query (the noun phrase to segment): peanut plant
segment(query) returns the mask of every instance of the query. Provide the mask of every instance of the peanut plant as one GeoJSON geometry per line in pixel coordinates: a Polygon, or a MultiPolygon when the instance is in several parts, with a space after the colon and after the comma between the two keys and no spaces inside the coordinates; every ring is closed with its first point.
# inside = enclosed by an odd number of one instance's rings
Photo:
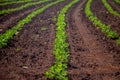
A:
{"type": "Polygon", "coordinates": [[[57,20],[56,27],[57,25],[56,32],[56,37],[54,43],[54,52],[53,52],[55,57],[55,61],[54,65],[50,67],[50,68],[46,73],[46,77],[51,79],[62,80],[68,80],[67,73],[66,68],[67,70],[67,65],[69,54],[69,50],[68,46],[69,46],[66,40],[67,40],[67,37],[65,28],[67,24],[66,25],[65,19],[65,15],[70,7],[79,1],[80,0],[74,0],[71,2],[62,9],[59,14],[57,20]]]}
{"type": "Polygon", "coordinates": [[[0,14],[4,14],[9,13],[15,11],[21,10],[31,6],[36,5],[49,1],[50,0],[43,0],[41,1],[28,3],[19,7],[10,9],[1,10],[0,13],[0,14]]]}
{"type": "Polygon", "coordinates": [[[112,14],[118,17],[120,17],[120,13],[116,12],[118,11],[113,10],[113,8],[108,4],[107,0],[102,0],[103,3],[107,10],[112,14]]]}
{"type": "Polygon", "coordinates": [[[14,37],[14,35],[17,35],[20,30],[21,30],[24,25],[25,24],[29,23],[32,19],[34,17],[38,14],[42,13],[44,11],[48,8],[55,4],[59,3],[60,2],[64,0],[58,0],[60,1],[57,0],[57,1],[50,3],[47,5],[43,7],[36,10],[28,15],[23,19],[18,22],[17,25],[14,26],[10,29],[5,32],[6,33],[0,34],[0,48],[1,48],[7,45],[8,41],[14,37]]]}
{"type": "Polygon", "coordinates": [[[85,13],[89,19],[91,21],[92,21],[95,26],[101,28],[101,31],[107,35],[107,37],[112,38],[118,39],[117,42],[117,44],[120,43],[119,41],[120,41],[118,38],[119,38],[119,35],[114,31],[112,31],[109,25],[103,24],[101,20],[100,20],[95,16],[93,14],[90,8],[91,6],[92,0],[88,0],[88,1],[85,8],[85,13]]]}

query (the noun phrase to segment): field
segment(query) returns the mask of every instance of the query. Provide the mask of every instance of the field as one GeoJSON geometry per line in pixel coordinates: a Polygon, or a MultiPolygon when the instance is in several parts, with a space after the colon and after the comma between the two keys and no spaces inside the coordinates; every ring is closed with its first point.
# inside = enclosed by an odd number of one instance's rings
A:
{"type": "Polygon", "coordinates": [[[120,0],[0,0],[0,80],[120,80],[120,0]]]}

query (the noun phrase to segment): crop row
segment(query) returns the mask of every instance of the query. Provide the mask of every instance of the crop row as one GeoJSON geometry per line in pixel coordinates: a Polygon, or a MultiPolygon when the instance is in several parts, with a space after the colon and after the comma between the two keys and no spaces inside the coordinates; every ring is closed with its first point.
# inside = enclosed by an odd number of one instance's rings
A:
{"type": "Polygon", "coordinates": [[[18,1],[26,1],[24,0],[0,0],[1,3],[9,2],[18,1]]]}
{"type": "Polygon", "coordinates": [[[4,6],[10,4],[15,4],[27,2],[32,2],[34,0],[26,0],[24,1],[14,1],[2,3],[1,2],[0,6],[4,6]]]}
{"type": "Polygon", "coordinates": [[[1,3],[8,2],[12,2],[9,0],[0,0],[1,3]]]}
{"type": "Polygon", "coordinates": [[[116,16],[120,17],[120,15],[117,11],[113,10],[111,6],[110,6],[106,0],[102,0],[103,3],[107,10],[112,14],[116,16]]]}
{"type": "Polygon", "coordinates": [[[38,14],[42,13],[42,12],[53,5],[58,3],[64,0],[58,0],[60,1],[57,0],[57,1],[50,3],[49,4],[44,6],[44,7],[38,9],[28,15],[23,19],[21,20],[14,26],[10,29],[5,32],[6,33],[0,34],[0,48],[2,48],[2,47],[7,45],[8,41],[14,37],[14,35],[17,35],[20,30],[21,30],[24,25],[25,24],[29,23],[32,19],[34,17],[38,14]]]}
{"type": "Polygon", "coordinates": [[[62,80],[68,80],[67,75],[67,69],[66,71],[67,65],[69,54],[69,50],[68,46],[69,46],[66,40],[67,40],[67,37],[65,27],[66,27],[65,16],[66,13],[70,7],[79,1],[80,0],[73,0],[73,1],[66,5],[60,12],[58,16],[56,26],[57,26],[56,31],[56,37],[54,43],[54,50],[53,52],[55,57],[55,61],[54,65],[50,67],[50,68],[46,73],[46,77],[51,79],[62,80]]]}
{"type": "Polygon", "coordinates": [[[116,3],[120,4],[120,0],[114,0],[116,3]]]}
{"type": "Polygon", "coordinates": [[[0,14],[4,14],[9,13],[15,11],[21,10],[28,7],[35,5],[37,5],[48,1],[50,0],[43,0],[41,1],[28,3],[19,7],[10,9],[5,10],[1,10],[0,13],[0,14]]]}
{"type": "Polygon", "coordinates": [[[101,28],[101,31],[106,34],[108,34],[106,35],[110,38],[114,38],[117,39],[117,44],[119,44],[120,46],[120,39],[117,33],[116,32],[111,30],[109,25],[103,24],[101,20],[100,20],[96,17],[94,16],[90,8],[91,6],[91,4],[93,0],[88,0],[88,1],[85,8],[85,12],[87,16],[89,19],[90,20],[92,21],[95,26],[101,28]]]}

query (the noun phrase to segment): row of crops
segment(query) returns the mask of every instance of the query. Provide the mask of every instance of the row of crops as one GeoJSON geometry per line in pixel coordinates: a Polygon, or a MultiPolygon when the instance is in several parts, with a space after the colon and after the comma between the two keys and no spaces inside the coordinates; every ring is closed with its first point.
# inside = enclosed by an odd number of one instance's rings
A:
{"type": "Polygon", "coordinates": [[[7,9],[4,10],[2,10],[1,9],[0,14],[4,14],[9,13],[15,11],[21,10],[26,8],[32,6],[43,3],[48,1],[50,0],[42,0],[44,1],[40,1],[28,3],[17,8],[9,9],[5,10],[7,9]]]}
{"type": "MultiPolygon", "coordinates": [[[[44,7],[40,9],[35,11],[27,16],[27,17],[22,20],[19,21],[18,24],[11,29],[6,31],[4,34],[0,34],[0,40],[1,38],[0,43],[1,41],[0,47],[2,47],[6,45],[9,39],[13,37],[14,35],[15,34],[20,30],[22,26],[30,21],[31,21],[32,18],[38,14],[42,12],[46,9],[49,8],[49,4],[48,7],[44,6],[44,7]],[[18,30],[16,27],[18,27],[19,26],[18,30]],[[10,31],[12,30],[13,32],[10,31]],[[11,35],[13,36],[10,36],[11,35]]],[[[91,6],[91,4],[93,0],[88,0],[87,4],[86,5],[85,12],[86,14],[89,18],[95,25],[96,26],[102,29],[101,30],[101,31],[106,34],[108,34],[106,35],[110,38],[116,38],[114,39],[119,38],[116,40],[118,45],[119,43],[120,45],[120,40],[119,36],[116,32],[116,31],[111,30],[110,26],[105,24],[95,16],[93,14],[90,8],[91,6]]],[[[16,8],[9,9],[5,9],[0,11],[0,14],[5,14],[20,10],[27,8],[31,6],[32,6],[44,3],[50,1],[48,0],[41,0],[36,2],[32,2],[32,0],[28,0],[24,1],[15,1],[18,3],[25,2],[29,2],[16,8]]],[[[112,14],[118,17],[120,17],[120,13],[116,12],[118,11],[113,10],[111,6],[107,3],[107,0],[102,0],[103,3],[107,10],[112,14]]],[[[11,1],[9,2],[4,2],[4,4],[15,4],[11,1]]],[[[120,1],[118,0],[114,0],[119,3],[120,1]]],[[[58,0],[59,3],[60,0],[58,0]]],[[[0,4],[1,6],[2,4],[2,3],[0,4]]]]}
{"type": "MultiPolygon", "coordinates": [[[[8,30],[4,33],[2,34],[0,34],[0,48],[3,48],[1,47],[6,46],[9,40],[15,36],[13,35],[17,35],[18,31],[20,31],[24,25],[25,24],[29,23],[32,19],[34,17],[38,14],[39,14],[51,6],[58,3],[59,2],[64,1],[62,0],[58,0],[60,1],[53,2],[35,11],[26,16],[26,17],[18,22],[17,25],[13,26],[12,28],[8,30]]],[[[40,2],[39,5],[41,2],[40,0],[40,2]]],[[[45,2],[47,1],[42,1],[45,2]]]]}
{"type": "MultiPolygon", "coordinates": [[[[1,3],[8,3],[11,2],[9,3],[14,2],[24,1],[27,2],[25,0],[0,0],[1,3]]],[[[29,1],[37,1],[35,0],[26,0],[29,1]]]]}
{"type": "MultiPolygon", "coordinates": [[[[113,38],[119,38],[119,35],[114,31],[112,31],[109,25],[103,24],[101,20],[99,20],[96,16],[95,17],[91,11],[90,6],[92,2],[92,0],[88,0],[85,10],[86,14],[89,18],[95,25],[100,27],[103,33],[107,34],[108,37],[113,38]]],[[[0,14],[4,14],[19,10],[21,10],[34,5],[41,4],[50,0],[41,0],[36,2],[32,2],[32,0],[28,0],[24,1],[17,1],[16,3],[26,2],[30,2],[16,8],[10,9],[1,10],[0,13],[0,14]]],[[[111,6],[107,3],[107,0],[102,0],[103,3],[107,10],[112,14],[116,16],[120,17],[120,13],[116,12],[118,11],[113,10],[111,6]]],[[[8,39],[9,40],[5,39],[1,41],[3,41],[3,43],[2,45],[1,43],[1,48],[2,46],[3,45],[6,45],[6,41],[10,40],[8,39]]],[[[11,2],[11,1],[10,2],[6,2],[3,4],[15,4],[11,2]]],[[[118,45],[120,43],[120,39],[118,39],[117,42],[118,45]]],[[[25,22],[25,19],[23,19],[24,21],[23,20],[24,23],[21,23],[24,25],[25,22]]],[[[119,0],[115,0],[116,2],[120,2],[119,0]]],[[[22,19],[20,22],[17,23],[23,22],[22,21],[22,19]]],[[[4,32],[7,33],[7,32],[8,31],[4,32]]],[[[29,14],[28,17],[30,16],[29,14]]],[[[28,21],[27,19],[26,22],[28,21]]],[[[33,13],[32,15],[34,15],[33,13]]],[[[2,6],[2,3],[1,4],[2,6]]]]}
{"type": "Polygon", "coordinates": [[[69,54],[70,53],[69,50],[68,46],[69,46],[67,42],[66,43],[67,37],[65,28],[67,24],[66,25],[65,19],[65,15],[70,7],[79,1],[80,0],[75,0],[73,1],[64,7],[60,12],[58,16],[57,22],[56,25],[57,26],[56,31],[57,31],[56,33],[56,37],[54,43],[54,50],[55,60],[55,64],[52,66],[51,67],[49,71],[47,72],[46,73],[47,78],[52,78],[52,79],[54,78],[58,80],[68,80],[67,76],[66,78],[67,74],[67,70],[66,72],[67,66],[67,65],[69,54]]]}
{"type": "Polygon", "coordinates": [[[16,4],[28,2],[33,2],[33,0],[26,0],[24,1],[14,1],[2,3],[1,2],[0,6],[4,6],[10,4],[16,4]]]}
{"type": "MultiPolygon", "coordinates": [[[[65,15],[70,7],[79,1],[80,0],[73,0],[75,1],[71,1],[70,3],[63,7],[63,8],[60,12],[58,16],[57,22],[56,24],[57,28],[56,29],[57,33],[56,31],[56,37],[54,43],[54,47],[53,52],[54,50],[55,60],[54,65],[50,67],[50,68],[46,73],[46,77],[52,79],[54,78],[60,80],[68,80],[67,73],[66,68],[67,70],[67,63],[69,54],[68,43],[66,41],[67,38],[65,28],[67,24],[66,25],[65,19],[65,15]]],[[[17,35],[24,25],[30,22],[31,20],[32,22],[32,18],[36,16],[36,15],[41,13],[48,8],[60,2],[65,1],[63,0],[58,0],[54,2],[52,2],[46,5],[41,8],[40,8],[29,14],[23,19],[21,20],[14,26],[10,29],[5,31],[5,33],[1,34],[0,35],[0,48],[4,47],[5,46],[6,46],[10,39],[11,39],[16,35],[17,35]]],[[[48,1],[50,0],[41,0],[41,1],[30,3],[28,3],[19,7],[14,9],[2,10],[0,13],[3,14],[9,13],[13,11],[21,10],[25,8],[30,6],[40,4],[48,1]]]]}
{"type": "MultiPolygon", "coordinates": [[[[72,6],[80,0],[72,0],[72,1],[61,9],[58,16],[56,26],[56,36],[54,42],[53,53],[55,57],[54,65],[52,65],[48,71],[46,73],[46,78],[61,80],[68,80],[67,73],[67,66],[68,58],[70,54],[69,54],[70,52],[68,46],[70,45],[67,42],[67,37],[65,28],[67,24],[65,20],[66,14],[70,7],[72,6]]],[[[11,39],[18,34],[21,29],[22,29],[24,25],[29,23],[35,16],[41,13],[50,7],[60,2],[66,1],[64,0],[57,0],[53,2],[52,2],[34,11],[29,14],[24,18],[21,21],[20,19],[16,25],[15,25],[10,29],[5,31],[4,33],[0,34],[0,48],[4,48],[2,47],[6,46],[10,39],[11,39]]],[[[106,34],[109,38],[114,39],[116,39],[116,42],[119,46],[120,44],[120,38],[116,31],[111,30],[110,26],[105,24],[95,16],[94,15],[91,10],[91,4],[93,0],[88,0],[86,4],[85,11],[86,14],[90,21],[92,21],[95,26],[100,28],[102,32],[106,34]]],[[[44,3],[50,1],[48,0],[42,0],[35,2],[37,1],[29,0],[24,0],[26,1],[19,0],[15,2],[13,1],[3,0],[1,0],[0,6],[3,6],[11,4],[17,4],[26,2],[27,3],[16,8],[1,10],[0,13],[1,14],[3,15],[9,13],[20,10],[22,10],[31,6],[32,6],[44,3]],[[3,4],[2,2],[3,1],[3,4]]],[[[120,14],[116,11],[113,10],[111,6],[107,3],[107,0],[102,0],[103,3],[107,10],[112,14],[116,16],[120,17],[120,14]]],[[[118,3],[120,2],[119,0],[115,0],[116,3],[118,3]]]]}
{"type": "MultiPolygon", "coordinates": [[[[95,26],[101,29],[101,31],[107,35],[107,37],[111,38],[112,39],[116,39],[116,42],[119,46],[120,44],[120,38],[118,34],[117,35],[116,31],[111,30],[111,29],[110,25],[107,25],[105,24],[99,19],[94,15],[93,14],[90,7],[91,7],[92,1],[94,0],[88,0],[88,1],[85,8],[85,12],[90,21],[92,21],[95,26]]],[[[118,11],[113,10],[111,6],[108,4],[107,0],[102,0],[103,3],[105,7],[109,12],[110,13],[114,15],[115,16],[120,17],[120,13],[116,12],[118,11]]]]}
{"type": "Polygon", "coordinates": [[[112,8],[107,1],[108,0],[102,0],[103,3],[107,10],[112,14],[116,16],[120,17],[120,13],[119,13],[116,11],[112,9],[112,8]]]}
{"type": "Polygon", "coordinates": [[[116,3],[120,4],[120,0],[114,0],[116,3]]]}

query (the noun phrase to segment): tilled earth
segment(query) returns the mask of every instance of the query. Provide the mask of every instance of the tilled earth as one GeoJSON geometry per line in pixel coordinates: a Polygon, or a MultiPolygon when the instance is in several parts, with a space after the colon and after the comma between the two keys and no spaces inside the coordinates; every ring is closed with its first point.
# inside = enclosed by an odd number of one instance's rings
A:
{"type": "MultiPolygon", "coordinates": [[[[25,25],[18,35],[14,37],[15,38],[11,40],[5,48],[0,49],[0,80],[46,80],[45,77],[45,73],[53,63],[54,62],[54,58],[52,53],[53,51],[53,43],[55,35],[55,23],[56,23],[55,19],[60,10],[65,5],[71,1],[69,0],[66,1],[61,3],[59,3],[57,4],[44,11],[43,13],[38,15],[32,19],[32,21],[28,24],[25,25]]],[[[22,12],[26,12],[26,9],[25,11],[22,12]]]]}
{"type": "MultiPolygon", "coordinates": [[[[97,29],[88,19],[85,15],[84,10],[87,0],[80,0],[79,3],[75,4],[68,12],[66,16],[67,27],[66,28],[67,33],[68,37],[68,41],[70,50],[70,55],[68,65],[68,70],[67,68],[69,80],[119,80],[120,78],[120,47],[115,44],[115,40],[109,39],[107,38],[105,34],[101,33],[100,29],[97,29]]],[[[47,80],[45,77],[45,73],[54,62],[53,49],[53,44],[55,37],[55,32],[56,27],[55,25],[57,16],[60,10],[65,5],[71,1],[72,0],[67,0],[64,2],[62,2],[55,5],[46,10],[42,13],[33,18],[31,22],[30,23],[25,25],[18,35],[13,38],[8,44],[9,45],[5,47],[1,49],[0,50],[0,80],[47,80]]],[[[111,25],[112,29],[116,31],[120,34],[120,27],[119,29],[120,20],[119,18],[114,16],[107,12],[107,11],[101,2],[101,0],[93,0],[93,2],[91,6],[91,9],[96,16],[102,21],[106,24],[107,24],[111,25]]],[[[44,3],[44,4],[29,8],[30,9],[21,10],[23,14],[24,15],[20,14],[20,11],[16,11],[15,14],[10,14],[2,15],[0,18],[0,25],[4,25],[5,29],[4,29],[0,32],[2,33],[7,29],[11,28],[14,25],[21,19],[34,10],[47,4],[49,3],[44,3]],[[8,19],[6,19],[6,16],[8,16],[8,19]]],[[[114,6],[114,5],[112,1],[108,0],[110,4],[114,6]]],[[[119,8],[113,7],[119,12],[119,8]]]]}
{"type": "MultiPolygon", "coordinates": [[[[119,29],[120,22],[120,18],[116,16],[115,17],[112,13],[111,15],[104,6],[102,2],[100,1],[102,0],[97,0],[93,1],[93,2],[91,6],[91,10],[92,10],[94,15],[96,16],[104,23],[111,26],[111,29],[115,31],[120,35],[120,27],[119,29]]],[[[107,1],[112,4],[110,5],[113,6],[112,8],[119,13],[120,11],[120,5],[114,4],[116,3],[113,4],[114,1],[110,0],[107,1]]]]}
{"type": "MultiPolygon", "coordinates": [[[[67,29],[68,37],[68,41],[70,45],[71,54],[69,58],[68,70],[69,78],[71,80],[119,80],[120,78],[120,47],[115,44],[114,40],[112,40],[108,39],[105,35],[101,33],[99,29],[96,29],[96,28],[88,19],[85,15],[84,10],[85,5],[87,0],[84,0],[80,2],[81,3],[77,5],[70,10],[67,15],[68,24],[67,29]],[[74,11],[71,10],[75,9],[74,10],[74,11]],[[72,12],[74,13],[69,13],[72,12]]],[[[95,10],[99,10],[102,8],[98,9],[97,8],[99,7],[97,1],[101,2],[99,1],[101,0],[94,0],[94,3],[96,2],[97,3],[96,6],[98,7],[93,7],[91,8],[95,10]]],[[[106,15],[113,19],[115,19],[108,15],[106,15]]],[[[99,16],[102,14],[95,14],[99,16]]],[[[95,5],[96,4],[91,3],[93,4],[91,5],[95,5]]],[[[100,12],[96,11],[94,11],[98,13],[100,12]]],[[[117,24],[117,20],[116,18],[116,22],[117,24]]],[[[118,24],[117,26],[119,26],[118,24]]],[[[118,28],[117,30],[119,30],[118,28]]]]}
{"type": "MultiPolygon", "coordinates": [[[[35,7],[31,6],[22,10],[12,12],[8,14],[0,15],[0,27],[1,25],[0,29],[0,33],[4,33],[7,29],[9,29],[15,25],[15,23],[16,25],[18,21],[22,19],[29,14],[34,11],[42,7],[51,2],[51,1],[37,5],[33,6],[35,7]]],[[[15,9],[15,6],[14,7],[15,9]]]]}

